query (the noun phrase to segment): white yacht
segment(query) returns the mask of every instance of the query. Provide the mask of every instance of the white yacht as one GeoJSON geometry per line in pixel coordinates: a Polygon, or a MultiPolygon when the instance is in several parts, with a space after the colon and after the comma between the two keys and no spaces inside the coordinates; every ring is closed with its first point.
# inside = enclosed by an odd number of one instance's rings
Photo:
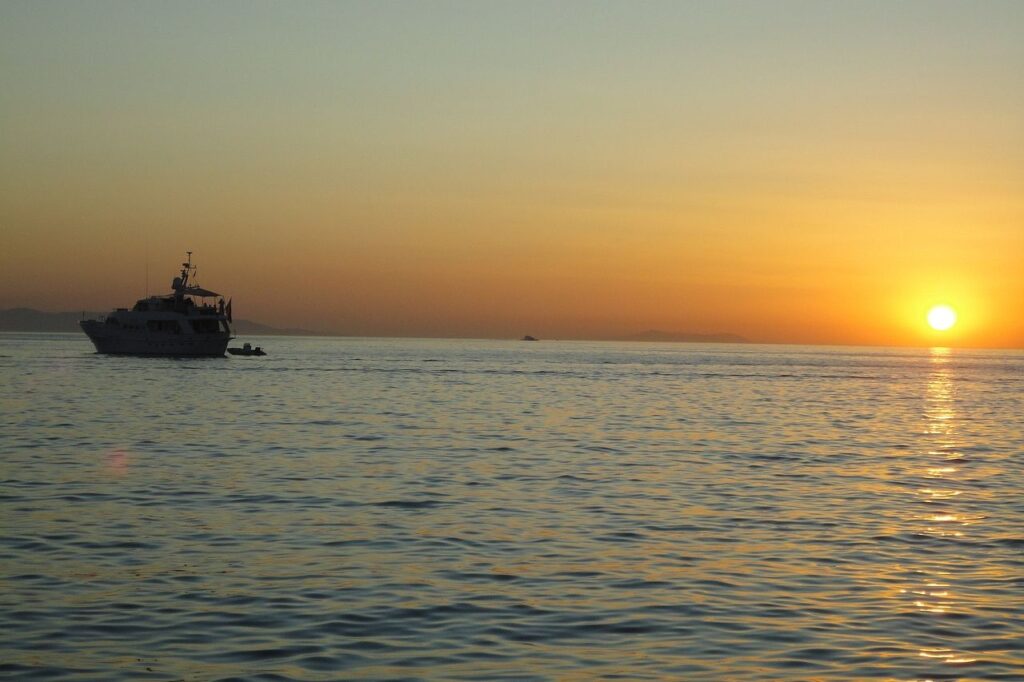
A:
{"type": "Polygon", "coordinates": [[[101,320],[84,320],[79,323],[99,353],[139,355],[184,356],[223,356],[231,335],[231,302],[226,304],[220,294],[200,287],[195,281],[196,268],[191,261],[192,252],[188,252],[188,260],[182,264],[180,275],[172,280],[172,294],[148,297],[138,300],[132,309],[118,308],[101,320]],[[219,299],[216,303],[207,303],[207,299],[219,299]]]}

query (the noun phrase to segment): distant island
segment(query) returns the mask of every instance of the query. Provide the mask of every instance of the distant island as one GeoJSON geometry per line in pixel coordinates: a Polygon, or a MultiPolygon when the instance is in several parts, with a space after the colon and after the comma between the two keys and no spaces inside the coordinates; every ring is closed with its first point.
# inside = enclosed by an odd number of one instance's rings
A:
{"type": "Polygon", "coordinates": [[[748,339],[739,335],[730,333],[687,333],[671,332],[660,330],[647,330],[640,333],[616,339],[624,341],[657,342],[715,343],[749,343],[748,339]]]}
{"type": "MultiPolygon", "coordinates": [[[[47,312],[29,308],[0,309],[0,332],[23,332],[72,333],[81,331],[78,322],[83,319],[95,319],[106,314],[92,311],[78,312],[47,312]]],[[[636,342],[686,343],[749,343],[748,339],[733,333],[690,333],[672,332],[652,329],[626,336],[614,337],[601,337],[605,340],[636,342]]],[[[333,334],[296,328],[279,328],[252,321],[239,319],[231,324],[236,335],[259,336],[332,336],[333,334]]],[[[526,335],[520,339],[526,341],[537,341],[537,337],[526,335]]]]}
{"type": "MultiPolygon", "coordinates": [[[[68,333],[81,331],[78,322],[83,319],[94,319],[106,314],[92,311],[76,312],[48,312],[27,308],[0,309],[0,332],[31,332],[68,333]]],[[[318,335],[316,332],[303,329],[287,328],[278,328],[251,321],[239,319],[232,323],[233,330],[236,334],[247,335],[304,336],[318,335]]]]}

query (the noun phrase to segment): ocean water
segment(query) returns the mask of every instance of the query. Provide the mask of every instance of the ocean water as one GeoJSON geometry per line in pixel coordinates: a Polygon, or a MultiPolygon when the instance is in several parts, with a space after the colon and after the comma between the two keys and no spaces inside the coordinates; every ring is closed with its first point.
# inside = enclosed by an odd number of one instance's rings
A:
{"type": "Polygon", "coordinates": [[[83,335],[4,335],[0,344],[0,675],[16,679],[289,680],[369,679],[376,680],[1022,680],[1024,669],[1024,352],[994,351],[496,341],[263,338],[268,357],[191,360],[123,358],[96,355],[83,335]]]}

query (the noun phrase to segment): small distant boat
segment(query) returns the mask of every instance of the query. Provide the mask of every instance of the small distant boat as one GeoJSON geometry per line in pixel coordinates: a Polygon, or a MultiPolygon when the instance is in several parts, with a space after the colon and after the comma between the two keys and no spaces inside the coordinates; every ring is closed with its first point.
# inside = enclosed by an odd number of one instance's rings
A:
{"type": "Polygon", "coordinates": [[[265,356],[266,352],[262,350],[262,348],[258,346],[254,347],[249,343],[244,343],[241,348],[228,348],[227,352],[233,355],[250,356],[265,356]]]}
{"type": "Polygon", "coordinates": [[[520,339],[523,341],[538,341],[539,339],[530,335],[525,335],[520,339]]]}
{"type": "Polygon", "coordinates": [[[223,356],[232,333],[230,325],[232,318],[230,301],[226,304],[220,294],[198,286],[195,281],[196,268],[192,263],[192,252],[188,252],[188,260],[182,264],[180,275],[172,280],[172,293],[139,299],[132,309],[119,308],[99,320],[84,320],[80,322],[81,328],[93,343],[98,353],[181,357],[186,356],[223,356]],[[220,298],[216,305],[205,302],[210,298],[220,298]]]}

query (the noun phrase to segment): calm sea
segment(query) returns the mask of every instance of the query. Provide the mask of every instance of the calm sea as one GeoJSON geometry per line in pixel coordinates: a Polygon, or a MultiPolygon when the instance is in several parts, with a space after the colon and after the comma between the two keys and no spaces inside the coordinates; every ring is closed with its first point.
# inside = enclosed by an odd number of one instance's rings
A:
{"type": "Polygon", "coordinates": [[[121,358],[96,355],[84,335],[0,334],[0,675],[18,679],[511,680],[968,680],[1024,680],[1024,352],[492,341],[263,338],[268,357],[191,360],[121,358]]]}

